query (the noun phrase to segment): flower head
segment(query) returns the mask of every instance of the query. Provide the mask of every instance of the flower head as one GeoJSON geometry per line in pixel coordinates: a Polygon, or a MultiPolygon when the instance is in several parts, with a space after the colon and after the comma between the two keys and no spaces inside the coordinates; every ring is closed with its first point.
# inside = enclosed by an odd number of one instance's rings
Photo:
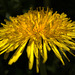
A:
{"type": "Polygon", "coordinates": [[[6,20],[5,19],[6,24],[0,23],[4,26],[0,28],[0,54],[4,53],[5,51],[5,57],[4,55],[5,59],[6,59],[9,53],[10,52],[16,49],[17,49],[10,60],[9,60],[8,64],[10,65],[18,60],[18,59],[22,54],[27,43],[28,43],[26,51],[27,52],[27,56],[29,59],[29,69],[32,69],[34,60],[34,55],[36,58],[36,67],[38,73],[39,71],[39,63],[40,57],[41,55],[43,59],[43,63],[45,63],[47,60],[47,50],[49,51],[53,50],[53,51],[58,58],[59,59],[60,59],[64,66],[64,64],[65,64],[59,51],[59,49],[68,60],[69,61],[70,61],[64,51],[64,50],[67,51],[73,55],[75,55],[71,52],[70,48],[71,49],[75,50],[75,43],[73,39],[74,37],[75,39],[75,22],[71,22],[73,21],[68,18],[67,19],[67,15],[63,13],[61,14],[60,14],[56,12],[53,14],[52,10],[47,9],[46,11],[43,9],[39,10],[40,11],[36,10],[29,10],[28,13],[26,13],[22,15],[20,15],[16,17],[10,17],[10,21],[6,20]],[[57,47],[58,45],[58,49],[57,47]]]}

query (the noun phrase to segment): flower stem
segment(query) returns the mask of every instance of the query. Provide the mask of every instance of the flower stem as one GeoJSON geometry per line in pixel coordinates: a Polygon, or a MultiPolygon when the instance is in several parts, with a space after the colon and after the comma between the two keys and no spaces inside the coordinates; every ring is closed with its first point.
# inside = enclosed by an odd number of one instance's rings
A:
{"type": "Polygon", "coordinates": [[[42,64],[42,60],[40,60],[40,75],[47,75],[46,68],[46,66],[43,62],[42,64]]]}

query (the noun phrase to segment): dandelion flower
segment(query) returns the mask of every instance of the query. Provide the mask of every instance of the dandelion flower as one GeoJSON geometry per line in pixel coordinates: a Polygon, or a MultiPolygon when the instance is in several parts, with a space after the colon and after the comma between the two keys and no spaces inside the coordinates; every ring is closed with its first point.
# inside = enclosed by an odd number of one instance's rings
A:
{"type": "Polygon", "coordinates": [[[52,50],[54,52],[58,59],[60,59],[63,65],[65,64],[59,51],[59,49],[68,60],[69,61],[70,61],[65,52],[66,51],[67,51],[73,55],[75,56],[71,51],[72,50],[70,49],[75,50],[75,41],[72,39],[75,38],[75,22],[71,22],[73,21],[69,19],[71,18],[67,18],[67,15],[63,13],[61,14],[57,13],[57,10],[53,15],[53,11],[48,9],[45,11],[43,7],[42,9],[38,10],[39,9],[35,10],[30,9],[28,12],[29,13],[24,13],[23,15],[19,15],[16,17],[10,17],[9,16],[10,20],[11,21],[5,20],[6,24],[1,23],[1,25],[4,27],[0,27],[0,54],[1,54],[5,53],[4,58],[6,59],[11,51],[16,50],[12,57],[10,59],[8,63],[10,65],[16,62],[18,59],[22,54],[27,44],[26,53],[27,51],[27,56],[29,60],[29,69],[31,70],[33,66],[34,60],[34,55],[36,58],[36,71],[39,72],[39,67],[40,59],[40,55],[43,59],[43,63],[45,63],[47,60],[47,52],[52,50]]]}

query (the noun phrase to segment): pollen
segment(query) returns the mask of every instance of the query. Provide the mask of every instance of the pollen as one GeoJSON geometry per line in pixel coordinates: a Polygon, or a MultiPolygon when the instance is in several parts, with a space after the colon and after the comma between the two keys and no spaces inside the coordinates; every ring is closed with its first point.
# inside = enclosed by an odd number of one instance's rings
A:
{"type": "Polygon", "coordinates": [[[56,56],[62,63],[64,65],[65,65],[64,60],[63,62],[62,55],[59,53],[62,52],[62,54],[66,57],[68,61],[70,61],[65,52],[66,51],[73,55],[74,56],[75,56],[71,51],[71,50],[75,50],[75,40],[74,42],[75,34],[75,21],[70,20],[65,13],[60,14],[56,11],[54,14],[53,11],[48,8],[47,7],[47,11],[46,9],[45,11],[43,7],[42,9],[38,10],[39,9],[35,10],[30,9],[27,13],[25,13],[22,15],[17,15],[17,17],[11,17],[11,16],[9,17],[10,21],[9,21],[5,19],[6,24],[1,23],[1,25],[4,27],[0,27],[0,55],[4,53],[4,59],[7,59],[9,55],[10,52],[15,50],[15,52],[11,58],[10,59],[8,63],[10,65],[11,65],[17,61],[22,54],[24,50],[28,53],[27,54],[27,56],[29,60],[29,68],[31,71],[32,67],[33,69],[34,57],[36,57],[36,69],[37,73],[39,72],[40,62],[40,55],[43,59],[43,61],[41,62],[45,63],[47,61],[48,57],[47,52],[50,52],[52,50],[56,56]],[[26,51],[25,50],[26,45],[27,45],[26,51]]]}

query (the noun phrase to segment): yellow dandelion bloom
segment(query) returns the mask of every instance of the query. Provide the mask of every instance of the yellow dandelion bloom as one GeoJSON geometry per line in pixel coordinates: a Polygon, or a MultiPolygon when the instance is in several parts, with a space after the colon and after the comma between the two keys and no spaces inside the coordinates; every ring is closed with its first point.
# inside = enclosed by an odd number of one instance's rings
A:
{"type": "Polygon", "coordinates": [[[22,15],[20,15],[16,17],[10,17],[10,21],[6,20],[5,19],[6,24],[1,23],[3,27],[0,27],[0,54],[4,53],[5,51],[5,55],[4,58],[6,59],[8,57],[9,53],[10,52],[16,49],[17,49],[10,60],[9,60],[8,64],[10,65],[16,62],[21,55],[22,55],[23,51],[26,46],[27,42],[28,44],[26,49],[28,60],[29,58],[29,69],[32,69],[34,61],[34,55],[36,58],[36,71],[39,72],[39,62],[40,64],[39,60],[41,55],[43,59],[43,63],[45,63],[47,60],[47,50],[49,51],[53,50],[53,51],[57,57],[59,59],[60,59],[64,66],[64,64],[65,64],[59,51],[59,49],[68,60],[69,61],[70,61],[65,53],[65,51],[67,51],[73,55],[75,56],[71,51],[72,50],[70,49],[75,50],[75,41],[72,39],[75,38],[75,22],[71,22],[73,21],[68,18],[67,19],[67,15],[63,13],[61,14],[60,14],[56,12],[53,15],[53,11],[48,9],[45,11],[43,8],[39,10],[29,10],[28,13],[26,13],[22,15]],[[58,49],[57,47],[58,45],[58,49]]]}

